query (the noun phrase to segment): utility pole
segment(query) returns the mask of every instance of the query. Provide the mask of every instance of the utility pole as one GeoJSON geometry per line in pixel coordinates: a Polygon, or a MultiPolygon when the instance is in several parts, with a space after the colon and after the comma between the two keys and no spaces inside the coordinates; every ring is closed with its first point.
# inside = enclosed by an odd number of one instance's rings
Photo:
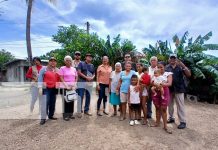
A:
{"type": "Polygon", "coordinates": [[[86,24],[87,30],[86,29],[88,35],[89,33],[90,27],[90,23],[88,22],[84,23],[86,24]]]}

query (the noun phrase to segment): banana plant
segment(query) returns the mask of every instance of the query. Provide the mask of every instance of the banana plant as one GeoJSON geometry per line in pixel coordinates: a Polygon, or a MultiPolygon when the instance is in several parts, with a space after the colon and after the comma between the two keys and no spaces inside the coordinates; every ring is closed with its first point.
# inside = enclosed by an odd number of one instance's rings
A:
{"type": "MultiPolygon", "coordinates": [[[[210,55],[204,53],[204,51],[211,50],[218,50],[218,44],[205,44],[205,42],[209,40],[212,36],[212,32],[210,32],[203,36],[199,35],[193,42],[193,38],[188,38],[188,32],[185,32],[181,39],[176,35],[173,38],[173,42],[175,43],[177,56],[180,59],[191,69],[193,78],[191,82],[195,82],[198,81],[198,83],[204,80],[209,80],[213,82],[207,82],[211,84],[209,84],[209,91],[208,92],[213,95],[218,93],[218,71],[215,67],[218,63],[218,58],[214,56],[210,55]]],[[[190,84],[193,86],[196,84],[190,84]]],[[[192,90],[195,87],[191,87],[192,90]]]]}

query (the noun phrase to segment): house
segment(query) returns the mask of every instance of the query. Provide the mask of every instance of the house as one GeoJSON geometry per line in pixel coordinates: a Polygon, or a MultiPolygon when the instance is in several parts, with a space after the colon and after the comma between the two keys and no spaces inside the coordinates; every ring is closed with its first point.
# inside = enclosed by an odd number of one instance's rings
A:
{"type": "MultiPolygon", "coordinates": [[[[25,82],[29,80],[26,78],[26,74],[29,68],[29,65],[27,59],[16,59],[11,61],[7,63],[5,63],[5,65],[6,69],[4,75],[4,80],[7,82],[25,82]]],[[[42,65],[47,65],[48,61],[49,60],[42,60],[42,65]]]]}

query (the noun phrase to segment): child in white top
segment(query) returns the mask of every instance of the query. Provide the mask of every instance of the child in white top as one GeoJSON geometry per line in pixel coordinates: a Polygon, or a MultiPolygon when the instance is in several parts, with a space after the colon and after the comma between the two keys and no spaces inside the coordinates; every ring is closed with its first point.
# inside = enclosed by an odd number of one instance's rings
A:
{"type": "Polygon", "coordinates": [[[128,91],[128,100],[130,112],[130,124],[132,127],[135,123],[137,125],[141,123],[138,121],[140,118],[139,114],[141,110],[140,103],[140,91],[136,92],[135,90],[135,86],[136,87],[138,83],[138,79],[137,75],[132,75],[131,80],[131,84],[128,91]]]}
{"type": "Polygon", "coordinates": [[[162,84],[164,81],[164,77],[160,74],[160,70],[156,69],[154,72],[154,74],[151,80],[151,82],[153,86],[151,88],[152,92],[154,95],[155,96],[156,96],[158,91],[160,91],[161,94],[161,98],[164,99],[164,90],[162,84]]]}

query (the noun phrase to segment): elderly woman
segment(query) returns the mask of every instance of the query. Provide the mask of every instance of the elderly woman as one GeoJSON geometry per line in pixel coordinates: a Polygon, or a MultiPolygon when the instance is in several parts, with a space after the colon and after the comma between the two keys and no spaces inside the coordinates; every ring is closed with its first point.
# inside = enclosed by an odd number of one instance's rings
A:
{"type": "Polygon", "coordinates": [[[103,98],[103,112],[106,116],[107,115],[109,114],[105,111],[106,107],[107,97],[105,93],[107,87],[108,89],[109,87],[110,75],[112,71],[112,67],[109,65],[109,61],[108,56],[103,56],[102,60],[102,64],[98,67],[97,72],[97,88],[99,91],[99,97],[97,103],[97,114],[98,116],[102,116],[102,114],[100,112],[100,108],[102,100],[103,98]]]}
{"type": "Polygon", "coordinates": [[[116,116],[117,114],[117,105],[120,105],[120,95],[116,90],[116,88],[120,79],[120,74],[122,70],[122,66],[121,63],[117,62],[115,65],[115,71],[112,71],[111,74],[110,79],[109,90],[111,94],[110,95],[110,101],[111,105],[113,105],[114,112],[112,116],[116,116]]]}
{"type": "Polygon", "coordinates": [[[62,96],[63,104],[63,118],[65,121],[69,121],[69,119],[75,119],[74,115],[73,117],[74,107],[74,102],[66,102],[64,96],[66,95],[66,91],[69,90],[75,90],[76,86],[77,78],[77,72],[75,68],[73,67],[72,66],[72,60],[71,56],[65,56],[64,60],[65,64],[65,66],[62,66],[59,71],[60,78],[61,82],[60,87],[60,92],[62,96]]]}
{"type": "MultiPolygon", "coordinates": [[[[165,70],[165,66],[166,66],[165,62],[159,62],[158,64],[158,68],[164,80],[162,84],[164,91],[164,97],[162,97],[160,92],[160,90],[156,96],[156,94],[152,94],[152,99],[156,109],[156,124],[152,127],[159,127],[160,125],[160,120],[162,116],[164,127],[164,129],[167,133],[172,134],[172,130],[171,132],[167,127],[167,108],[169,104],[170,97],[169,88],[172,84],[172,72],[166,72],[165,70]]],[[[158,86],[157,84],[156,86],[158,86]]]]}

